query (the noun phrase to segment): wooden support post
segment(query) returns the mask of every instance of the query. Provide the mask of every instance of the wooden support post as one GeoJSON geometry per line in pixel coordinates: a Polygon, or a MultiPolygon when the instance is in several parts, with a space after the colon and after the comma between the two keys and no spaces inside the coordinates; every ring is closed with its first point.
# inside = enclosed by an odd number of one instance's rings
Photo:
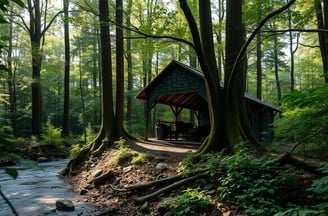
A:
{"type": "Polygon", "coordinates": [[[175,121],[178,121],[178,117],[179,115],[183,109],[183,107],[179,107],[171,105],[170,106],[170,107],[175,116],[175,121]]]}
{"type": "Polygon", "coordinates": [[[145,115],[144,113],[145,117],[145,127],[144,136],[144,140],[148,140],[149,136],[149,114],[148,103],[145,103],[145,108],[144,106],[145,115]]]}

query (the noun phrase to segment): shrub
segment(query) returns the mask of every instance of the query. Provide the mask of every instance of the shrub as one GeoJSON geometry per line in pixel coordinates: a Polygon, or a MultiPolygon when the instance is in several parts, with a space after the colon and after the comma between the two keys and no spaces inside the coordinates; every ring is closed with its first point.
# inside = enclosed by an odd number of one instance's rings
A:
{"type": "Polygon", "coordinates": [[[226,156],[221,153],[213,154],[207,154],[203,156],[198,165],[191,162],[193,160],[187,159],[181,163],[183,172],[189,171],[196,167],[206,166],[212,178],[217,178],[219,187],[217,189],[219,201],[234,201],[238,210],[244,212],[248,215],[264,216],[273,214],[285,208],[287,204],[286,202],[290,200],[296,203],[301,203],[307,194],[299,192],[300,184],[294,170],[279,167],[268,158],[258,159],[250,152],[242,150],[231,156],[226,156]]]}
{"type": "Polygon", "coordinates": [[[199,188],[194,189],[192,188],[187,188],[184,192],[183,194],[175,196],[176,197],[170,197],[166,199],[162,202],[162,206],[166,211],[173,210],[174,215],[180,216],[189,215],[199,215],[197,214],[208,212],[214,208],[214,201],[210,196],[206,195],[204,191],[200,191],[199,188]]]}
{"type": "Polygon", "coordinates": [[[295,194],[295,192],[300,186],[294,170],[281,169],[274,163],[271,160],[255,158],[253,155],[246,152],[241,151],[233,156],[226,157],[222,159],[223,170],[225,170],[219,180],[219,188],[218,186],[219,197],[223,200],[235,200],[237,203],[237,208],[249,215],[272,215],[284,208],[286,200],[292,200],[295,202],[301,202],[305,195],[295,194]]]}
{"type": "Polygon", "coordinates": [[[42,128],[42,132],[41,136],[42,140],[40,144],[43,145],[49,145],[60,148],[61,147],[63,146],[63,139],[61,136],[61,132],[62,130],[58,128],[56,128],[48,121],[46,125],[42,128]]]}
{"type": "Polygon", "coordinates": [[[73,144],[70,149],[69,155],[69,159],[73,159],[77,154],[79,152],[81,148],[80,144],[73,144]]]}
{"type": "Polygon", "coordinates": [[[149,160],[153,158],[153,155],[145,153],[138,153],[138,155],[131,160],[131,163],[134,164],[139,164],[139,165],[147,163],[149,160]]]}
{"type": "Polygon", "coordinates": [[[328,215],[328,162],[327,162],[325,163],[324,163],[319,167],[318,171],[320,171],[323,175],[322,177],[313,181],[312,185],[306,190],[311,194],[307,197],[311,200],[312,204],[305,206],[301,206],[297,205],[290,207],[285,210],[281,211],[274,215],[275,216],[302,216],[304,215],[309,216],[314,215],[323,216],[328,215]]]}
{"type": "Polygon", "coordinates": [[[301,91],[295,91],[285,96],[282,100],[284,110],[283,117],[275,121],[275,129],[276,141],[282,143],[303,143],[303,151],[311,151],[307,153],[315,154],[319,153],[322,158],[327,158],[327,154],[326,152],[328,140],[327,132],[328,110],[328,103],[324,103],[328,98],[328,84],[322,86],[301,91]],[[311,145],[304,145],[309,144],[311,145]]]}

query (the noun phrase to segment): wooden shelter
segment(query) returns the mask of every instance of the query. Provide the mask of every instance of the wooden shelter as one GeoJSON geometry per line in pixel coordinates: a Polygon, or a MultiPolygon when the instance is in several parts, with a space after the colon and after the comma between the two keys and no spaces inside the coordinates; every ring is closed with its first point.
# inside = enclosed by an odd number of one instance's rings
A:
{"type": "MultiPolygon", "coordinates": [[[[203,73],[191,67],[174,60],[136,96],[136,98],[145,101],[145,115],[146,120],[145,131],[145,139],[148,140],[149,120],[149,116],[151,109],[157,105],[155,104],[164,104],[170,106],[175,116],[175,122],[158,122],[158,126],[162,126],[164,131],[164,136],[157,136],[158,139],[177,138],[175,139],[182,137],[188,139],[198,138],[205,135],[209,132],[209,123],[208,106],[203,73]],[[178,122],[178,117],[182,109],[190,109],[196,112],[197,120],[197,125],[192,125],[189,123],[178,122]]],[[[260,140],[265,141],[269,141],[273,139],[272,125],[274,121],[274,117],[276,113],[281,111],[270,105],[263,102],[255,97],[245,93],[246,104],[249,117],[253,130],[260,140]]],[[[223,83],[219,85],[223,88],[223,83]]]]}

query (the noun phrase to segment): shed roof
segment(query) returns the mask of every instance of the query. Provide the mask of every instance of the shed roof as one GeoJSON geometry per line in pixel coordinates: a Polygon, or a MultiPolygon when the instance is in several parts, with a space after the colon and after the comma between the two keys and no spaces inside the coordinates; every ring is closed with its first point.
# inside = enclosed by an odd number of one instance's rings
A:
{"type": "MultiPolygon", "coordinates": [[[[173,60],[165,67],[161,73],[156,77],[141,91],[137,94],[136,98],[142,100],[146,100],[148,104],[148,107],[152,107],[157,103],[176,106],[190,109],[195,110],[200,110],[207,106],[207,98],[205,90],[204,76],[202,72],[194,68],[177,61],[173,60]]],[[[245,92],[245,98],[261,106],[274,110],[272,111],[282,112],[270,104],[265,103],[257,98],[245,92]]],[[[219,85],[223,88],[223,82],[219,85]]]]}

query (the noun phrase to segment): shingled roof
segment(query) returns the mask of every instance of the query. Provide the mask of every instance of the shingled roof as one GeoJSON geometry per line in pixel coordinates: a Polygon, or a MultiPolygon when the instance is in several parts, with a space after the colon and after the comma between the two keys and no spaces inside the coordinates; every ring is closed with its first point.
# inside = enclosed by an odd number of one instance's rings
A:
{"type": "MultiPolygon", "coordinates": [[[[194,110],[198,110],[202,109],[207,106],[207,98],[205,89],[204,76],[202,72],[194,68],[177,61],[172,60],[168,66],[164,68],[162,72],[156,77],[141,91],[137,94],[136,98],[142,100],[146,100],[149,108],[150,108],[157,104],[156,103],[176,106],[190,109],[194,110]]],[[[270,109],[277,112],[281,112],[280,110],[269,104],[265,103],[257,98],[245,92],[245,98],[251,102],[270,109]]],[[[219,85],[223,88],[223,82],[219,85]]]]}

